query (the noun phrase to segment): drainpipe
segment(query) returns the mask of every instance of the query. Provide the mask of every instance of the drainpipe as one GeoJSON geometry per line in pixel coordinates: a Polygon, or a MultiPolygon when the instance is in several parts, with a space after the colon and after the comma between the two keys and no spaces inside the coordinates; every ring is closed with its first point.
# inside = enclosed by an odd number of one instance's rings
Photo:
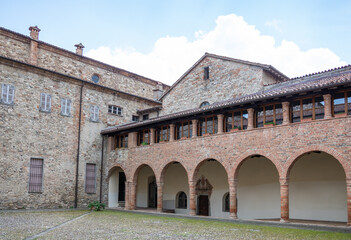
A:
{"type": "Polygon", "coordinates": [[[104,139],[105,139],[103,135],[102,136],[102,143],[101,158],[101,168],[100,183],[100,204],[102,201],[102,190],[103,174],[103,163],[104,147],[104,139]]]}
{"type": "Polygon", "coordinates": [[[81,87],[80,91],[80,95],[79,112],[79,117],[78,134],[78,143],[77,150],[76,167],[76,173],[75,190],[75,194],[74,207],[77,208],[78,202],[78,184],[79,166],[80,146],[80,140],[81,126],[81,122],[82,104],[82,95],[84,83],[81,87]]]}

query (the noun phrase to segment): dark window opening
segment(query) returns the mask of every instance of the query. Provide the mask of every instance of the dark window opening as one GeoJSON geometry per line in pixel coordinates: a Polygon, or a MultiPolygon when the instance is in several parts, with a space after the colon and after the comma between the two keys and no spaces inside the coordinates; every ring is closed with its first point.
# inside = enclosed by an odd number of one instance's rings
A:
{"type": "Polygon", "coordinates": [[[137,116],[133,115],[132,117],[132,121],[137,122],[139,121],[139,116],[137,116]]]}
{"type": "Polygon", "coordinates": [[[177,208],[184,209],[188,208],[187,207],[187,196],[184,192],[180,192],[178,195],[177,204],[178,202],[177,208]]]}
{"type": "Polygon", "coordinates": [[[207,66],[208,67],[204,67],[204,80],[208,80],[209,78],[209,67],[207,66]]]}
{"type": "Polygon", "coordinates": [[[187,138],[191,138],[192,136],[192,122],[190,121],[186,121],[176,124],[176,137],[177,141],[178,139],[187,138]]]}
{"type": "Polygon", "coordinates": [[[143,114],[143,121],[146,120],[150,119],[149,118],[149,114],[145,114],[144,116],[143,114]]]}

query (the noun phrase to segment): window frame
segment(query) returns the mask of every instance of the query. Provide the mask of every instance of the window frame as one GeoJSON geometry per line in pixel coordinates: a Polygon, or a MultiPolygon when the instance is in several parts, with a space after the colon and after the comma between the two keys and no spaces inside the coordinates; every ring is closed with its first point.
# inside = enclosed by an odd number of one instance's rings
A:
{"type": "Polygon", "coordinates": [[[140,116],[132,115],[132,122],[139,122],[140,120],[140,116]],[[137,120],[134,120],[135,117],[137,120]]]}
{"type": "Polygon", "coordinates": [[[108,105],[108,113],[112,115],[121,116],[123,116],[123,108],[119,106],[115,105],[108,105]]]}
{"type": "Polygon", "coordinates": [[[156,138],[156,143],[162,142],[166,142],[170,140],[170,125],[162,125],[162,126],[155,128],[156,138]],[[166,130],[166,139],[163,139],[163,134],[161,132],[164,130],[166,130]]]}
{"type": "Polygon", "coordinates": [[[198,128],[197,135],[199,136],[203,136],[212,135],[218,133],[218,119],[217,115],[208,115],[210,116],[205,116],[199,119],[198,122],[198,128]],[[210,118],[214,119],[213,120],[212,127],[213,129],[213,133],[208,133],[208,124],[210,118]],[[202,119],[206,120],[205,121],[205,133],[202,134],[204,135],[200,135],[200,129],[202,129],[201,123],[200,125],[202,119]],[[217,122],[217,131],[215,127],[216,125],[216,120],[217,122]]]}
{"type": "Polygon", "coordinates": [[[40,96],[40,100],[39,111],[49,113],[51,112],[52,100],[52,98],[50,94],[46,93],[41,93],[40,96]],[[44,100],[43,98],[44,96],[44,100]]]}
{"type": "Polygon", "coordinates": [[[332,105],[332,116],[335,117],[339,117],[348,116],[350,111],[349,112],[348,104],[351,104],[351,100],[349,103],[348,98],[348,93],[350,93],[351,95],[351,90],[349,89],[346,90],[338,91],[332,94],[332,97],[331,101],[332,105]],[[335,94],[339,94],[337,93],[343,93],[344,95],[344,113],[335,113],[335,105],[334,107],[335,94]]]}
{"type": "MultiPolygon", "coordinates": [[[[298,122],[293,122],[293,116],[294,112],[299,112],[299,122],[305,122],[318,120],[320,119],[316,119],[316,108],[315,103],[316,103],[315,99],[319,97],[323,99],[324,102],[324,99],[322,95],[315,94],[315,95],[308,96],[301,98],[296,98],[290,101],[289,114],[289,119],[290,123],[296,123],[298,122]],[[307,99],[312,99],[312,117],[310,118],[304,118],[304,114],[303,101],[307,99]],[[296,102],[299,101],[300,105],[299,103],[300,109],[296,111],[293,110],[293,108],[292,103],[296,102]]],[[[323,118],[321,119],[324,119],[325,113],[324,108],[323,110],[323,118]]],[[[305,109],[306,111],[311,109],[305,109]]],[[[325,105],[322,107],[325,108],[325,105]]]]}
{"type": "Polygon", "coordinates": [[[67,116],[67,117],[71,116],[71,113],[72,103],[71,99],[65,98],[61,98],[61,115],[63,116],[67,116]]]}
{"type": "Polygon", "coordinates": [[[175,139],[178,140],[183,139],[187,139],[192,137],[192,127],[193,129],[192,121],[190,120],[186,120],[188,121],[182,121],[175,124],[175,139]],[[188,136],[186,137],[184,133],[185,132],[184,130],[184,126],[185,124],[183,123],[187,123],[188,129],[188,136]],[[178,139],[178,135],[179,131],[178,132],[178,127],[182,129],[180,137],[178,139]]]}
{"type": "MultiPolygon", "coordinates": [[[[263,127],[267,126],[268,125],[282,125],[283,119],[283,107],[281,102],[272,102],[274,103],[269,103],[262,105],[258,106],[261,108],[262,108],[263,113],[262,126],[263,127]],[[266,108],[272,106],[273,106],[273,110],[272,108],[273,114],[273,121],[269,121],[267,122],[267,112],[266,108]],[[276,109],[280,109],[275,106],[280,105],[281,105],[282,112],[282,116],[281,120],[282,120],[280,124],[277,124],[277,114],[276,109]]],[[[257,126],[258,120],[258,116],[257,115],[258,111],[256,109],[255,114],[254,122],[255,128],[262,128],[257,126]]]]}
{"type": "Polygon", "coordinates": [[[99,112],[100,110],[98,105],[91,105],[90,108],[90,121],[95,122],[99,122],[99,112]]]}
{"type": "Polygon", "coordinates": [[[247,129],[247,125],[249,124],[246,124],[246,128],[244,128],[244,112],[246,111],[245,115],[246,114],[248,114],[247,109],[237,109],[239,110],[235,110],[224,113],[225,117],[224,122],[224,128],[226,132],[236,131],[236,129],[240,130],[244,130],[247,129]],[[236,128],[234,125],[234,114],[240,112],[241,118],[240,122],[241,122],[239,127],[241,128],[236,128]],[[227,113],[231,114],[232,122],[232,129],[231,127],[230,131],[227,131],[227,122],[228,116],[225,114],[229,114],[227,113]]]}
{"type": "Polygon", "coordinates": [[[187,204],[188,198],[185,192],[183,191],[181,191],[177,193],[176,198],[177,196],[176,203],[177,203],[176,206],[177,209],[186,209],[188,208],[187,204]],[[184,197],[184,198],[181,199],[181,196],[183,193],[184,197]]]}
{"type": "Polygon", "coordinates": [[[1,86],[1,96],[0,101],[2,104],[9,105],[14,105],[15,91],[15,86],[11,84],[2,83],[1,86]],[[6,96],[6,101],[5,99],[6,96]]]}
{"type": "Polygon", "coordinates": [[[148,145],[150,144],[151,134],[151,130],[149,129],[144,129],[139,131],[138,132],[138,146],[144,145],[148,145]],[[145,140],[145,133],[148,133],[148,140],[147,142],[143,141],[145,140]],[[145,142],[147,144],[142,144],[145,142]]]}
{"type": "Polygon", "coordinates": [[[128,133],[124,133],[126,134],[120,134],[115,136],[115,145],[117,149],[124,148],[128,148],[128,135],[129,137],[128,133]]]}

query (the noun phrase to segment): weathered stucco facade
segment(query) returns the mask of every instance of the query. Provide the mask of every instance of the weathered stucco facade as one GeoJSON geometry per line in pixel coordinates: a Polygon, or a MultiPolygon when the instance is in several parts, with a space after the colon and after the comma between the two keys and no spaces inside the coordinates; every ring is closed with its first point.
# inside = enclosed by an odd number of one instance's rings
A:
{"type": "Polygon", "coordinates": [[[84,57],[82,53],[83,46],[78,43],[76,54],[37,40],[40,29],[31,26],[31,38],[0,28],[0,81],[1,91],[0,114],[0,164],[6,167],[0,168],[0,209],[82,207],[93,201],[101,201],[113,208],[117,207],[132,210],[143,208],[153,208],[170,213],[246,219],[279,219],[285,223],[293,219],[346,222],[351,225],[351,145],[350,141],[351,111],[351,67],[347,66],[291,80],[270,65],[249,62],[207,53],[186,72],[172,87],[109,65],[84,57]],[[50,95],[51,111],[42,111],[43,92],[50,95]],[[42,160],[41,174],[32,171],[31,159],[42,160]],[[71,101],[69,116],[63,116],[62,98],[71,101]],[[31,191],[32,177],[42,185],[39,191],[31,191]]]}

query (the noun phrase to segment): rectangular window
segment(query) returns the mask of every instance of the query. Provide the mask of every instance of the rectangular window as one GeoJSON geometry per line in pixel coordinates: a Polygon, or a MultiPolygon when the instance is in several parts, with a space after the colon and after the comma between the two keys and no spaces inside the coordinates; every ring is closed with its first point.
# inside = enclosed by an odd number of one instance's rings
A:
{"type": "Polygon", "coordinates": [[[86,164],[86,182],[85,189],[86,193],[95,193],[96,189],[96,164],[86,164]]]}
{"type": "Polygon", "coordinates": [[[324,117],[324,101],[322,96],[312,96],[314,97],[310,97],[296,100],[291,103],[290,110],[290,119],[292,123],[299,122],[309,120],[323,119],[324,117]]]}
{"type": "Polygon", "coordinates": [[[209,116],[200,119],[198,125],[198,136],[208,135],[210,134],[214,134],[218,132],[218,121],[217,116],[209,116]]]}
{"type": "Polygon", "coordinates": [[[178,123],[175,128],[176,130],[176,139],[179,140],[177,139],[191,138],[192,136],[192,121],[183,121],[185,122],[178,123]]]}
{"type": "Polygon", "coordinates": [[[333,106],[333,114],[334,116],[341,115],[351,115],[351,91],[344,91],[342,92],[341,92],[333,94],[333,102],[332,100],[333,106]]]}
{"type": "Polygon", "coordinates": [[[256,127],[261,127],[271,125],[278,125],[282,124],[283,120],[283,112],[282,105],[280,104],[268,104],[270,105],[265,105],[261,107],[256,110],[256,117],[255,119],[256,123],[256,127]]]}
{"type": "Polygon", "coordinates": [[[99,120],[99,106],[93,105],[91,106],[90,107],[90,120],[94,122],[98,122],[99,120]]]}
{"type": "Polygon", "coordinates": [[[146,130],[139,131],[138,134],[138,146],[143,145],[149,145],[150,143],[150,129],[144,129],[146,130]]]}
{"type": "Polygon", "coordinates": [[[29,184],[29,188],[28,192],[35,193],[40,193],[42,192],[43,172],[43,159],[31,158],[30,161],[30,169],[29,184]]]}
{"type": "Polygon", "coordinates": [[[150,119],[149,118],[149,114],[145,114],[144,116],[143,114],[143,121],[146,120],[150,119]]]}
{"type": "Polygon", "coordinates": [[[61,99],[61,114],[64,116],[70,116],[71,110],[71,106],[72,104],[70,99],[61,99]]]}
{"type": "Polygon", "coordinates": [[[156,128],[156,141],[157,143],[167,141],[169,141],[170,137],[170,126],[168,125],[164,126],[162,126],[158,128],[156,128]]]}
{"type": "Polygon", "coordinates": [[[209,67],[207,66],[208,67],[204,67],[204,80],[208,80],[209,78],[209,67]]]}
{"type": "Polygon", "coordinates": [[[41,93],[40,98],[40,106],[39,110],[43,112],[51,112],[51,95],[50,95],[46,93],[41,93]]]}
{"type": "Polygon", "coordinates": [[[120,115],[121,117],[122,113],[122,108],[118,106],[110,105],[108,107],[108,113],[109,113],[116,115],[120,115]]]}
{"type": "Polygon", "coordinates": [[[225,114],[226,118],[225,119],[225,128],[226,132],[230,132],[230,131],[247,129],[248,119],[248,115],[247,110],[238,110],[240,111],[229,112],[225,114]]]}
{"type": "Polygon", "coordinates": [[[15,87],[13,85],[7,84],[2,84],[1,99],[1,101],[2,103],[11,105],[14,104],[15,87]]]}
{"type": "Polygon", "coordinates": [[[132,121],[137,122],[139,121],[139,116],[137,116],[133,115],[132,117],[132,121]]]}
{"type": "Polygon", "coordinates": [[[117,135],[116,138],[116,148],[128,148],[128,134],[125,134],[121,135],[117,135]]]}

